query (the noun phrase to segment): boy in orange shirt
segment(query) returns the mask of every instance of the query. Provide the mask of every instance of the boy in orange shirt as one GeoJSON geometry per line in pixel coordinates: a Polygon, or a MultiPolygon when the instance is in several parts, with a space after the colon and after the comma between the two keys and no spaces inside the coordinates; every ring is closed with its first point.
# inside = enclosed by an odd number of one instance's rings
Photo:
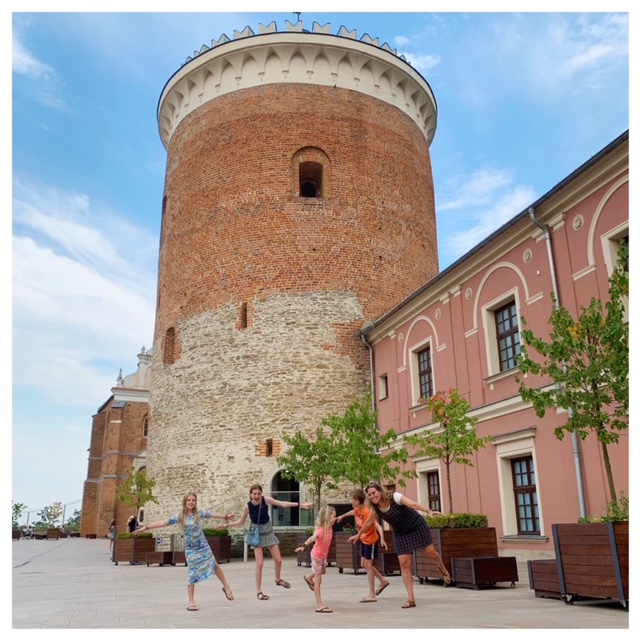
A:
{"type": "MultiPolygon", "coordinates": [[[[377,597],[389,584],[373,564],[378,550],[377,543],[379,539],[383,549],[387,548],[382,527],[378,522],[362,534],[361,529],[370,516],[370,510],[365,504],[366,495],[362,489],[355,489],[350,494],[353,509],[337,518],[337,522],[352,515],[355,517],[356,527],[360,533],[360,549],[361,565],[367,572],[369,588],[369,594],[360,600],[361,603],[377,602],[377,597]],[[376,591],[375,587],[375,581],[376,577],[381,583],[376,591]]],[[[356,535],[348,539],[354,543],[356,535]]]]}

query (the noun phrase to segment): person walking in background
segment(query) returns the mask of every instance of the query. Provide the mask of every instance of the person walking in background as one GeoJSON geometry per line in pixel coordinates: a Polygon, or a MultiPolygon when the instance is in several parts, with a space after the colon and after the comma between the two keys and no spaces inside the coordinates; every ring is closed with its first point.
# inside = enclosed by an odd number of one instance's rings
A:
{"type": "Polygon", "coordinates": [[[275,569],[275,585],[289,589],[291,584],[281,578],[282,560],[278,539],[273,530],[273,526],[270,519],[268,506],[272,505],[283,507],[299,507],[303,509],[309,509],[313,503],[302,503],[277,500],[269,496],[263,496],[262,485],[256,483],[250,487],[250,501],[245,505],[241,518],[233,522],[228,523],[227,527],[242,526],[249,515],[251,529],[258,528],[260,536],[260,541],[258,545],[252,547],[256,558],[256,568],[255,572],[257,595],[258,600],[268,600],[269,596],[262,592],[262,579],[264,560],[264,548],[268,547],[274,561],[275,569]]]}
{"type": "Polygon", "coordinates": [[[198,610],[195,600],[195,584],[203,581],[215,574],[223,585],[222,590],[227,600],[234,600],[234,596],[221,568],[216,561],[203,531],[201,521],[205,519],[222,519],[227,521],[234,516],[230,515],[220,514],[197,509],[197,497],[195,493],[187,493],[183,499],[181,515],[172,516],[166,520],[156,522],[144,525],[135,531],[134,536],[152,529],[179,524],[184,534],[185,546],[185,553],[188,569],[188,583],[187,587],[189,603],[187,608],[188,612],[198,610]]]}
{"type": "Polygon", "coordinates": [[[336,521],[336,511],[334,507],[324,505],[320,510],[316,522],[316,530],[305,542],[302,546],[296,548],[295,552],[304,552],[307,546],[314,545],[311,551],[312,573],[303,577],[310,589],[314,591],[316,602],[315,613],[333,613],[332,609],[323,603],[321,591],[322,576],[326,573],[328,555],[333,535],[333,526],[336,521]]]}
{"type": "Polygon", "coordinates": [[[109,550],[111,557],[113,554],[113,550],[114,540],[116,539],[117,533],[116,521],[114,519],[110,525],[109,530],[107,536],[110,541],[109,550]]]}
{"type": "Polygon", "coordinates": [[[130,533],[134,533],[136,531],[137,527],[137,520],[135,515],[131,515],[128,519],[127,524],[128,529],[130,533]]]}
{"type": "Polygon", "coordinates": [[[353,509],[337,518],[335,522],[341,522],[345,517],[354,516],[357,528],[360,536],[352,536],[347,540],[357,544],[359,539],[359,553],[362,567],[367,571],[369,590],[369,594],[358,602],[367,603],[377,602],[377,597],[389,585],[389,581],[385,579],[374,565],[374,561],[378,554],[378,539],[383,548],[387,548],[383,530],[377,518],[366,531],[362,529],[373,511],[365,505],[366,495],[362,489],[356,488],[350,494],[353,509]],[[375,587],[375,581],[376,577],[381,582],[377,590],[375,587]]]}
{"type": "MultiPolygon", "coordinates": [[[[412,608],[416,606],[413,586],[412,563],[412,552],[423,549],[427,558],[436,564],[442,575],[445,585],[450,584],[451,578],[439,554],[433,544],[430,528],[419,511],[432,515],[440,512],[431,510],[417,503],[398,492],[393,493],[392,497],[376,482],[370,482],[366,490],[369,503],[372,507],[372,512],[362,531],[366,532],[373,523],[379,516],[393,527],[393,539],[394,551],[398,556],[401,569],[401,573],[408,597],[402,608],[412,608]]],[[[355,537],[356,541],[361,538],[361,531],[355,537]]]]}

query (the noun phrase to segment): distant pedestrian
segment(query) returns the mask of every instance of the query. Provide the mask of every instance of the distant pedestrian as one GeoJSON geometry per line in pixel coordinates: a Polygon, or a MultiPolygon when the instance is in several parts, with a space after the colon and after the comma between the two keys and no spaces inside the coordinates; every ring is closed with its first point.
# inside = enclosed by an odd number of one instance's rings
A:
{"type": "Polygon", "coordinates": [[[195,584],[203,581],[215,574],[223,585],[222,589],[227,600],[234,600],[234,596],[221,568],[215,558],[203,531],[201,521],[205,519],[222,519],[227,521],[234,516],[204,511],[197,509],[197,497],[195,493],[187,493],[183,499],[182,511],[180,515],[173,516],[168,519],[144,525],[135,531],[134,535],[156,528],[179,524],[183,531],[185,542],[185,553],[188,569],[188,583],[187,587],[189,603],[187,608],[188,612],[198,610],[195,600],[195,584]]]}
{"type": "Polygon", "coordinates": [[[314,542],[314,546],[311,551],[312,573],[303,577],[310,589],[314,591],[316,602],[315,613],[333,613],[332,609],[324,604],[321,592],[322,577],[326,572],[328,555],[333,535],[333,526],[336,521],[336,511],[334,507],[325,505],[320,509],[316,521],[316,528],[313,534],[307,539],[303,545],[295,549],[295,552],[302,552],[314,542]]]}
{"type": "Polygon", "coordinates": [[[269,505],[284,507],[299,507],[303,509],[309,509],[313,503],[300,503],[278,500],[269,496],[263,496],[262,485],[255,484],[250,487],[250,500],[244,508],[241,518],[226,525],[229,527],[242,526],[249,515],[250,519],[250,529],[259,529],[260,543],[253,547],[256,560],[256,569],[255,573],[257,594],[258,600],[268,600],[269,596],[262,592],[262,578],[264,559],[264,548],[268,547],[275,564],[275,585],[289,589],[291,584],[281,578],[282,560],[278,539],[274,533],[268,510],[269,505]]]}
{"type": "Polygon", "coordinates": [[[113,549],[114,541],[117,535],[117,529],[116,522],[114,519],[110,525],[109,530],[107,534],[107,538],[109,539],[110,543],[109,548],[109,552],[112,553],[113,549]]]}
{"type": "Polygon", "coordinates": [[[130,533],[134,533],[136,531],[138,522],[137,523],[137,519],[135,515],[131,515],[128,519],[127,524],[128,529],[130,533]]]}
{"type": "MultiPolygon", "coordinates": [[[[423,550],[428,559],[435,563],[440,571],[445,585],[450,584],[451,578],[439,554],[433,544],[431,531],[426,521],[419,511],[432,515],[439,512],[430,509],[419,504],[396,491],[391,497],[377,482],[370,482],[366,490],[369,502],[373,508],[368,522],[364,526],[362,530],[366,531],[374,520],[379,516],[393,527],[393,537],[394,551],[397,555],[400,565],[402,578],[408,595],[408,599],[401,607],[405,609],[416,607],[413,587],[412,560],[414,551],[423,550]]],[[[359,532],[355,539],[361,538],[359,532]]]]}

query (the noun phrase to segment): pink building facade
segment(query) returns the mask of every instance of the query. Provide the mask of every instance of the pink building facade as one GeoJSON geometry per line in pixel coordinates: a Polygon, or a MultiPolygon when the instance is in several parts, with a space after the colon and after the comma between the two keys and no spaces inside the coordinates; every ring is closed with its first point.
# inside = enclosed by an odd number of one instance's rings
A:
{"type": "MultiPolygon", "coordinates": [[[[561,441],[554,436],[554,428],[566,422],[566,412],[549,411],[542,420],[520,397],[516,378],[520,373],[514,356],[518,349],[522,316],[535,335],[548,337],[553,291],[576,318],[581,305],[587,306],[593,296],[608,300],[608,282],[621,240],[629,236],[628,132],[624,133],[528,208],[385,315],[365,327],[362,335],[371,348],[373,359],[372,379],[381,432],[393,429],[402,436],[436,428],[424,399],[438,390],[457,388],[471,405],[470,414],[478,418],[477,435],[491,435],[495,440],[473,456],[473,466],[453,465],[451,483],[454,511],[487,514],[490,526],[496,527],[500,553],[524,558],[553,557],[552,523],[577,521],[581,515],[602,515],[609,500],[606,475],[598,441],[593,433],[583,442],[568,435],[561,441]],[[521,486],[526,486],[531,508],[524,518],[516,506],[521,486]]],[[[448,511],[448,489],[444,464],[438,460],[413,458],[411,463],[419,475],[403,491],[418,502],[448,511]]],[[[609,447],[617,491],[629,495],[629,435],[624,431],[618,444],[609,447]]]]}

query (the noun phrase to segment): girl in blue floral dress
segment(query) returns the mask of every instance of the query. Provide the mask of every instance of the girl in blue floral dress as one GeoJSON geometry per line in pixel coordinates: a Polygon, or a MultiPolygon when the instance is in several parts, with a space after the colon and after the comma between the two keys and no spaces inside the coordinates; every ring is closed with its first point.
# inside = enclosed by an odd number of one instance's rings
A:
{"type": "Polygon", "coordinates": [[[197,496],[193,493],[189,493],[184,496],[182,511],[179,516],[173,516],[166,520],[144,525],[133,533],[136,534],[156,528],[179,524],[183,530],[185,542],[185,552],[188,568],[188,596],[189,600],[188,611],[198,611],[195,601],[195,584],[207,580],[214,572],[222,584],[222,590],[228,600],[233,600],[234,596],[221,568],[216,561],[203,531],[201,520],[206,519],[223,519],[227,521],[234,516],[204,511],[197,509],[197,496]]]}

